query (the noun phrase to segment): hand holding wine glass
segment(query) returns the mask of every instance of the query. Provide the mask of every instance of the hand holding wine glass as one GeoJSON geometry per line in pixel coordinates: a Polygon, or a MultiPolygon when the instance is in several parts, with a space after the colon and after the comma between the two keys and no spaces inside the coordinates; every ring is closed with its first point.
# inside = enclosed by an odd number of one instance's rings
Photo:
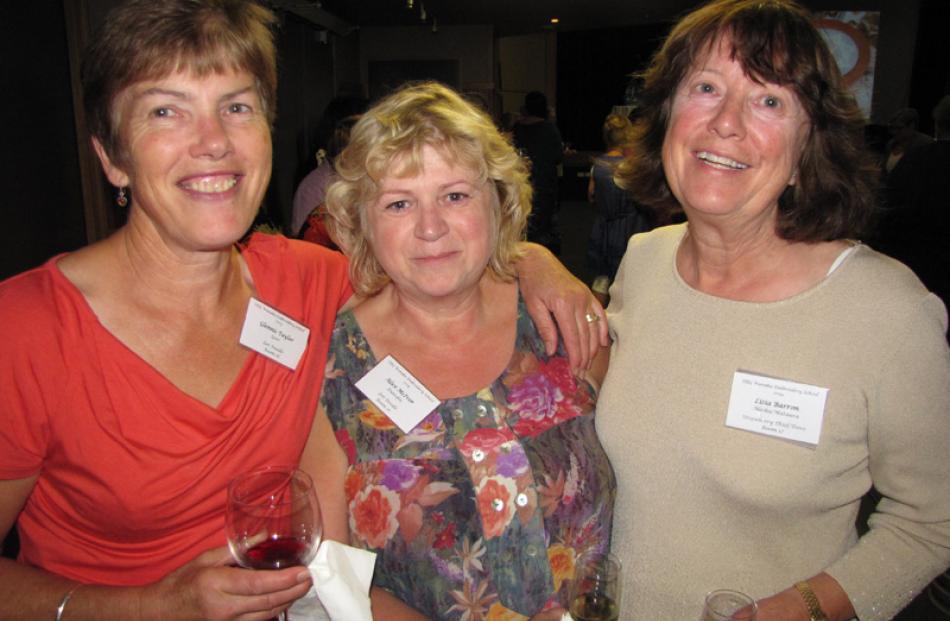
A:
{"type": "Polygon", "coordinates": [[[607,552],[588,552],[579,557],[575,565],[575,574],[568,590],[569,613],[574,621],[617,621],[621,608],[621,564],[619,558],[607,552]]]}
{"type": "Polygon", "coordinates": [[[315,555],[322,536],[322,522],[319,506],[310,477],[298,469],[269,467],[240,475],[231,482],[228,488],[226,523],[229,546],[234,557],[241,566],[253,569],[281,569],[296,565],[307,566],[315,555]]]}

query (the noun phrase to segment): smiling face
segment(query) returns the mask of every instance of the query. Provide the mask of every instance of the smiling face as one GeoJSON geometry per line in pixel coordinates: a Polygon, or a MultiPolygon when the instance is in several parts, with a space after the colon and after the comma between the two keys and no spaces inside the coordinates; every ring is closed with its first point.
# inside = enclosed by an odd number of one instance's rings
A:
{"type": "Polygon", "coordinates": [[[115,107],[123,155],[122,161],[112,161],[97,142],[96,149],[110,182],[119,187],[130,186],[134,199],[128,220],[135,230],[157,234],[167,246],[187,251],[217,250],[229,247],[247,231],[260,205],[270,177],[272,155],[269,126],[253,77],[248,72],[212,73],[200,78],[188,72],[177,72],[157,80],[146,80],[133,84],[118,95],[115,107]]]}
{"type": "MultiPolygon", "coordinates": [[[[479,179],[475,172],[457,163],[450,163],[436,148],[425,146],[422,152],[422,167],[415,176],[387,176],[380,183],[379,194],[366,209],[367,238],[379,263],[401,293],[423,300],[430,300],[468,293],[485,274],[494,239],[493,197],[490,182],[479,179]]],[[[402,162],[397,160],[392,167],[397,170],[402,162]]]]}
{"type": "Polygon", "coordinates": [[[690,220],[701,219],[742,225],[756,219],[776,220],[779,196],[793,182],[810,125],[808,116],[792,90],[774,84],[758,83],[743,73],[741,65],[730,57],[731,47],[728,40],[719,40],[711,45],[709,54],[697,63],[681,82],[672,100],[670,115],[662,150],[662,160],[668,184],[690,220]]]}

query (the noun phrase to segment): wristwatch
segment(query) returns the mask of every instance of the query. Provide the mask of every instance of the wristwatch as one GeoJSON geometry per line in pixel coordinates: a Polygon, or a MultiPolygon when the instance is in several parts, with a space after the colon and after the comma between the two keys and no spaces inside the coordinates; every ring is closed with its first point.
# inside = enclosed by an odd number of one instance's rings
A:
{"type": "Polygon", "coordinates": [[[796,589],[802,597],[809,612],[810,617],[810,621],[829,621],[828,617],[822,609],[816,596],[807,581],[802,581],[795,584],[796,589]]]}

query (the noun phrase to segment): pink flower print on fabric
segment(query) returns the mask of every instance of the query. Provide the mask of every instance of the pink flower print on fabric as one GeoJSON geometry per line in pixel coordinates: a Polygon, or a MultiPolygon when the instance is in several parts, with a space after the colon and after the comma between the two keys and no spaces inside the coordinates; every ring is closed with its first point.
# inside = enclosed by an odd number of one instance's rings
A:
{"type": "Polygon", "coordinates": [[[482,521],[485,539],[490,539],[501,536],[507,527],[515,513],[515,507],[514,498],[518,492],[514,481],[506,477],[498,476],[492,476],[481,480],[475,490],[476,494],[476,502],[482,521]]]}
{"type": "Polygon", "coordinates": [[[374,485],[359,491],[349,505],[349,518],[350,530],[372,548],[383,548],[398,530],[398,524],[396,517],[400,510],[401,504],[398,495],[384,486],[374,485]]]}

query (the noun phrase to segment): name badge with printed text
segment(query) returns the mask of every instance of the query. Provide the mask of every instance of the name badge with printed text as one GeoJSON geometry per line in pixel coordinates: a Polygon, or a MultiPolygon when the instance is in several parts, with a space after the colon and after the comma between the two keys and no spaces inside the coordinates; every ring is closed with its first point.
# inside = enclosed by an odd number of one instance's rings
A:
{"type": "Polygon", "coordinates": [[[726,419],[727,426],[761,434],[816,446],[820,437],[828,389],[816,386],[740,371],[735,371],[726,419]]]}
{"type": "Polygon", "coordinates": [[[309,336],[309,328],[254,298],[250,299],[239,343],[290,369],[295,370],[305,350],[309,336]]]}
{"type": "Polygon", "coordinates": [[[441,403],[434,395],[392,356],[387,356],[354,384],[367,398],[399,427],[404,433],[408,433],[441,403]]]}

